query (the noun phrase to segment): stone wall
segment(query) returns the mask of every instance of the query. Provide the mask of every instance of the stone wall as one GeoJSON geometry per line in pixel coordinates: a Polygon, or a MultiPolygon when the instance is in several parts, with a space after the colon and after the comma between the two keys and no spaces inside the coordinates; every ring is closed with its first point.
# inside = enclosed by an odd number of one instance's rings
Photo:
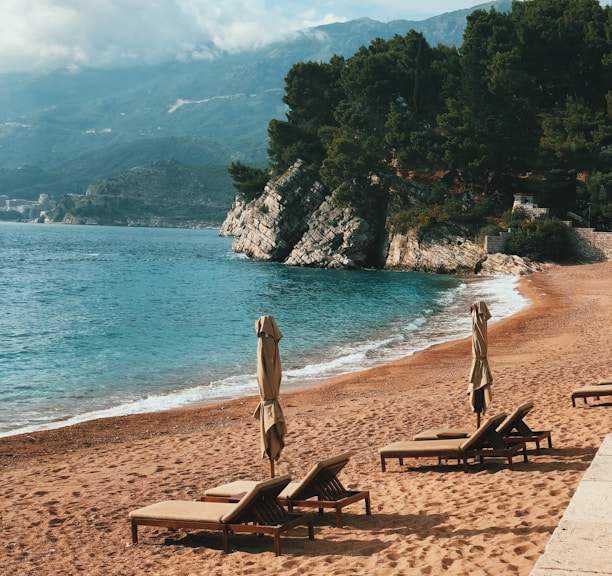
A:
{"type": "Polygon", "coordinates": [[[485,236],[484,243],[484,248],[487,254],[503,253],[509,232],[501,232],[495,236],[485,236]]]}
{"type": "Polygon", "coordinates": [[[580,259],[588,261],[599,261],[612,260],[612,232],[596,232],[591,228],[572,228],[573,237],[575,242],[575,248],[580,259]]]}

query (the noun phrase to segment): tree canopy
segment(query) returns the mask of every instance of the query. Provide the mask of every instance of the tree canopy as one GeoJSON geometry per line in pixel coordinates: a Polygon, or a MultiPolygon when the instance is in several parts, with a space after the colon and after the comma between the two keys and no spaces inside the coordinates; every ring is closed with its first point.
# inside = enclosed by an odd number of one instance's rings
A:
{"type": "MultiPolygon", "coordinates": [[[[560,219],[570,210],[586,217],[587,210],[595,224],[609,229],[612,210],[612,152],[612,7],[602,7],[597,0],[531,0],[527,2],[513,1],[511,12],[477,10],[468,15],[462,46],[429,46],[423,35],[413,30],[389,40],[377,39],[348,58],[335,56],[328,62],[296,63],[288,73],[283,101],[288,107],[285,119],[269,122],[269,173],[280,173],[300,158],[316,170],[337,201],[365,211],[383,205],[395,180],[418,172],[441,173],[452,176],[446,194],[432,195],[431,206],[447,212],[448,204],[463,196],[463,211],[478,211],[478,202],[501,215],[516,191],[532,193],[560,219]]],[[[245,176],[244,167],[234,167],[233,176],[245,176]]]]}

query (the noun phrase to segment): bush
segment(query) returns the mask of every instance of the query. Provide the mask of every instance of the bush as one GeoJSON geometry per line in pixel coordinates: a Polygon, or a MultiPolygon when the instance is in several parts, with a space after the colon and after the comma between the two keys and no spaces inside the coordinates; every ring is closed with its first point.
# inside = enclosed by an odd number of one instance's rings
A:
{"type": "Polygon", "coordinates": [[[502,219],[503,224],[505,225],[507,229],[523,227],[526,223],[530,221],[530,217],[525,210],[521,208],[518,208],[514,210],[508,210],[503,214],[502,219]]]}
{"type": "Polygon", "coordinates": [[[439,224],[448,222],[449,216],[443,207],[439,205],[434,205],[423,209],[411,209],[400,212],[387,220],[387,226],[392,233],[405,234],[411,229],[415,229],[419,238],[421,238],[425,232],[439,224]]]}
{"type": "Polygon", "coordinates": [[[554,261],[561,262],[571,260],[573,253],[569,230],[566,225],[555,218],[550,219],[534,221],[513,230],[506,243],[505,253],[529,258],[536,261],[554,261]]]}
{"type": "Polygon", "coordinates": [[[478,231],[477,237],[482,240],[483,240],[485,236],[495,236],[500,235],[498,234],[504,230],[498,225],[494,224],[490,224],[482,228],[478,231]]]}

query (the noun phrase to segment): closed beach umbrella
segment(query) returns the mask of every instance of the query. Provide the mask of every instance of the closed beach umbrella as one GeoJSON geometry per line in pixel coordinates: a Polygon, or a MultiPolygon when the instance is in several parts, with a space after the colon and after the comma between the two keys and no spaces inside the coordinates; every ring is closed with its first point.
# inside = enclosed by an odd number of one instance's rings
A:
{"type": "Polygon", "coordinates": [[[487,323],[491,316],[485,301],[475,301],[470,308],[472,327],[472,363],[470,373],[468,390],[472,411],[477,414],[477,426],[480,426],[480,415],[484,414],[491,401],[491,384],[493,380],[490,369],[487,356],[488,352],[487,335],[487,323]]]}
{"type": "Polygon", "coordinates": [[[271,477],[274,477],[274,461],[278,459],[284,446],[284,438],[287,429],[282,408],[279,399],[280,386],[282,370],[278,342],[282,338],[282,334],[272,316],[262,316],[256,321],[255,328],[258,339],[257,370],[257,377],[260,396],[260,402],[253,416],[260,421],[262,458],[269,457],[271,477]]]}

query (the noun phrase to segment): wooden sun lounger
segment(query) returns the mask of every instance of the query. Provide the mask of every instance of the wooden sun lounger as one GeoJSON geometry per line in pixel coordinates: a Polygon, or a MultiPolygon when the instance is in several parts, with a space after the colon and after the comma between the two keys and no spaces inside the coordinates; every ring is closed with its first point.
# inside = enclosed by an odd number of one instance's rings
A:
{"type": "Polygon", "coordinates": [[[468,459],[477,457],[481,462],[487,457],[503,457],[507,459],[509,469],[513,471],[513,457],[522,451],[524,460],[527,461],[526,444],[521,441],[510,443],[506,442],[495,429],[506,419],[506,414],[500,414],[490,418],[468,438],[442,438],[434,440],[417,440],[396,442],[379,449],[382,472],[386,471],[386,460],[390,458],[398,458],[399,464],[403,466],[403,458],[437,457],[439,464],[443,458],[456,459],[462,464],[464,472],[468,472],[468,459]]]}
{"type": "MultiPolygon", "coordinates": [[[[497,428],[498,434],[508,443],[524,442],[529,443],[535,443],[537,455],[541,453],[541,444],[544,440],[548,440],[548,447],[552,449],[551,430],[534,431],[527,424],[524,419],[527,414],[533,409],[533,402],[529,402],[520,406],[501,423],[497,428]]],[[[432,440],[458,438],[466,438],[475,432],[475,429],[463,428],[440,428],[424,430],[413,437],[414,440],[432,440]]]]}
{"type": "Polygon", "coordinates": [[[279,556],[281,552],[280,535],[297,526],[307,525],[309,539],[314,539],[314,520],[312,514],[294,514],[287,512],[278,499],[278,494],[290,483],[290,476],[286,475],[269,480],[256,483],[240,501],[232,503],[185,501],[176,500],[159,502],[130,512],[129,516],[131,523],[133,544],[138,542],[138,526],[142,525],[203,530],[208,531],[221,531],[223,539],[223,551],[229,553],[229,538],[232,533],[243,533],[266,534],[273,536],[275,556],[279,556]]]}
{"type": "MultiPolygon", "coordinates": [[[[279,495],[279,500],[288,507],[290,513],[295,508],[306,507],[317,508],[322,515],[325,509],[334,509],[336,514],[336,527],[343,528],[343,508],[364,499],[366,515],[371,515],[370,495],[369,491],[350,491],[345,488],[337,476],[352,456],[352,452],[348,451],[333,457],[320,461],[314,465],[305,477],[299,482],[290,483],[279,495]]],[[[206,490],[203,500],[211,502],[221,502],[234,501],[240,498],[243,493],[251,488],[254,482],[246,480],[233,482],[206,490]]]]}
{"type": "Polygon", "coordinates": [[[587,404],[587,398],[591,397],[599,399],[603,396],[612,396],[612,384],[601,384],[597,385],[584,386],[573,391],[571,395],[572,406],[575,407],[577,398],[583,398],[585,404],[587,404]]]}
{"type": "Polygon", "coordinates": [[[496,430],[508,443],[518,442],[535,443],[536,447],[536,454],[541,454],[541,443],[547,439],[548,448],[552,448],[551,430],[532,430],[527,424],[524,419],[527,414],[533,409],[533,402],[529,402],[520,406],[510,415],[506,419],[496,430]]]}

